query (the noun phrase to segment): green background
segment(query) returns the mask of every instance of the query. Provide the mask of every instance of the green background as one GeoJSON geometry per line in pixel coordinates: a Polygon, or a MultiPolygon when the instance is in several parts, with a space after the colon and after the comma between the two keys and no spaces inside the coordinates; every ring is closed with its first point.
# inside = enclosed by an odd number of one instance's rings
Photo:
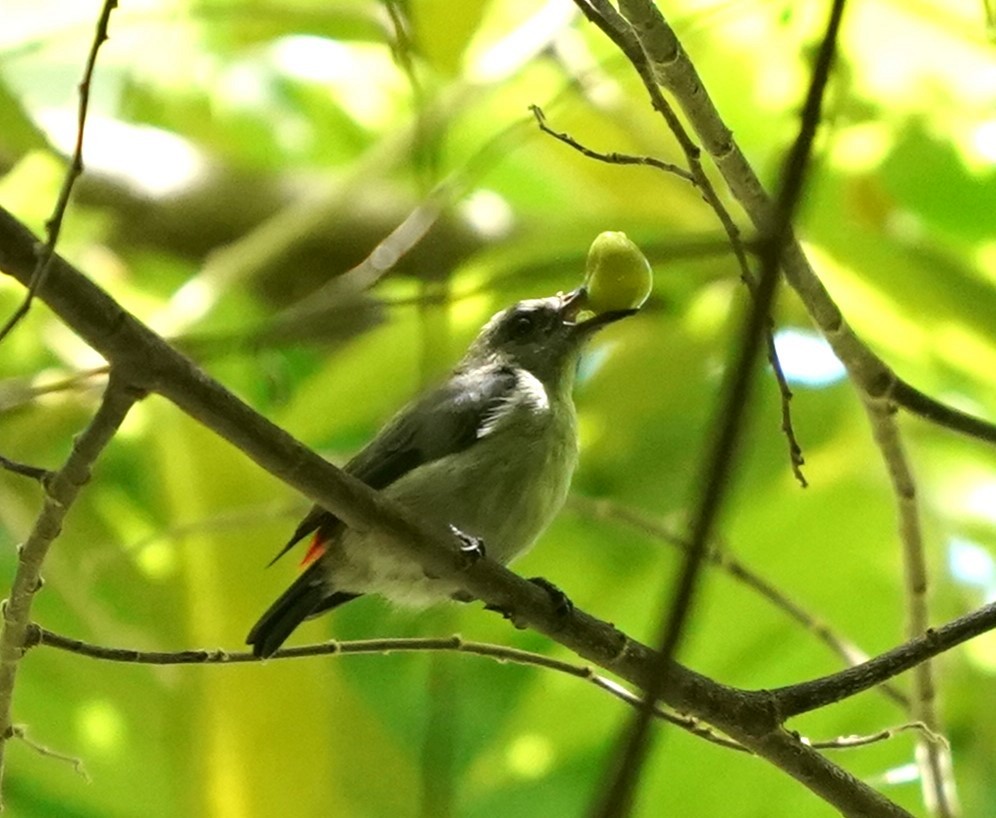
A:
{"type": "MultiPolygon", "coordinates": [[[[538,132],[526,109],[541,104],[553,126],[595,149],[681,159],[628,66],[569,3],[416,1],[396,5],[408,29],[399,46],[387,7],[378,2],[147,2],[121,4],[97,64],[84,162],[59,251],[256,408],[337,463],[349,458],[412,393],[445,374],[488,315],[516,300],[575,287],[589,243],[600,230],[626,230],[655,265],[655,293],[640,316],[603,332],[585,362],[576,392],[583,452],[573,492],[647,514],[679,531],[695,495],[723,373],[747,300],[715,216],[686,182],[653,169],[599,164],[538,132]],[[322,310],[321,287],[362,260],[444,179],[454,193],[427,237],[362,299],[322,310]]],[[[37,743],[82,759],[93,782],[19,742],[9,748],[3,795],[16,816],[581,816],[598,788],[629,711],[602,691],[566,676],[455,654],[320,658],[231,667],[117,666],[40,648],[22,663],[13,716],[37,743]]],[[[849,9],[798,228],[815,267],[857,334],[906,379],[932,395],[991,420],[996,417],[996,57],[979,2],[868,0],[849,9]]],[[[136,406],[72,511],[47,563],[34,614],[44,626],[94,643],[154,650],[241,646],[249,626],[296,572],[291,558],[263,571],[308,503],[155,396],[136,406]]],[[[793,413],[810,487],[801,489],[789,470],[776,387],[768,372],[758,384],[734,491],[720,522],[725,547],[817,618],[874,654],[904,640],[905,602],[893,497],[857,396],[844,380],[795,385],[793,413]]],[[[664,5],[724,119],[761,176],[771,184],[796,130],[811,58],[827,10],[820,4],[722,1],[664,5]]],[[[40,232],[54,204],[73,133],[77,88],[100,4],[75,0],[4,0],[0,52],[0,202],[40,232]]],[[[900,423],[919,484],[931,578],[932,620],[939,624],[996,597],[996,456],[991,448],[903,415],[900,423]]],[[[679,560],[673,546],[574,502],[515,570],[555,580],[581,608],[650,640],[679,560]]],[[[100,361],[40,304],[0,350],[0,452],[54,469],[100,398],[100,361]]],[[[842,665],[816,638],[741,583],[709,569],[680,656],[686,664],[731,685],[768,688],[832,672],[842,665]]],[[[641,789],[638,816],[830,816],[834,811],[768,764],[668,728],[659,736],[641,789]]],[[[966,815],[996,816],[996,641],[988,634],[939,660],[940,706],[966,815]]],[[[411,614],[367,598],[302,628],[292,641],[449,633],[570,657],[540,636],[515,630],[474,604],[411,614]]],[[[926,814],[912,768],[914,735],[832,756],[916,814],[926,814]]],[[[814,740],[876,731],[908,720],[888,699],[872,691],[789,724],[814,740]]],[[[38,486],[8,474],[0,480],[0,569],[7,577],[41,503],[38,486]]],[[[777,326],[811,332],[803,307],[786,291],[778,304],[777,326]]],[[[14,310],[23,292],[0,280],[2,315],[14,310]]]]}

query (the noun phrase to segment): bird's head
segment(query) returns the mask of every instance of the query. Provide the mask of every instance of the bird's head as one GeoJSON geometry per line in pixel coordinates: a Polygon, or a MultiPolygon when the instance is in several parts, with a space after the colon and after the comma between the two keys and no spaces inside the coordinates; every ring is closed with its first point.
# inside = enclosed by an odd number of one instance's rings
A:
{"type": "Polygon", "coordinates": [[[584,320],[578,320],[585,298],[583,288],[564,295],[522,301],[496,314],[486,323],[465,356],[463,364],[471,366],[490,361],[499,361],[524,368],[549,387],[559,385],[566,375],[572,374],[584,343],[602,327],[636,313],[635,309],[599,313],[584,320]]]}

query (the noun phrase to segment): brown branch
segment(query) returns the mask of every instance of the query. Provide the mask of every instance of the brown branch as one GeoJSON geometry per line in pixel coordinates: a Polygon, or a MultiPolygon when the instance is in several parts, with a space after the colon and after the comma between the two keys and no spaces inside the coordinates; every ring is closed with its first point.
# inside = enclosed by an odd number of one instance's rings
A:
{"type": "Polygon", "coordinates": [[[44,485],[50,480],[53,474],[50,470],[21,463],[0,455],[0,468],[10,472],[18,474],[40,482],[44,485]]]}
{"type": "Polygon", "coordinates": [[[47,483],[43,507],[27,540],[21,548],[10,594],[3,607],[0,634],[0,785],[2,781],[7,738],[12,735],[11,705],[18,667],[23,654],[30,622],[30,613],[35,593],[42,587],[41,569],[49,548],[60,532],[66,514],[89,477],[92,464],[111,440],[139,394],[112,372],[101,405],[89,424],[76,440],[72,450],[64,465],[47,483]]]}
{"type": "MultiPolygon", "coordinates": [[[[855,666],[869,660],[869,655],[850,640],[839,634],[769,581],[730,554],[727,548],[718,545],[707,550],[706,559],[764,598],[811,633],[850,666],[855,666]]],[[[652,538],[684,550],[689,549],[689,542],[683,534],[669,528],[649,515],[604,499],[594,500],[575,495],[568,499],[569,509],[591,517],[620,523],[635,529],[652,538]]],[[[908,712],[910,707],[909,698],[895,686],[884,683],[877,688],[892,701],[908,712]]]]}
{"type": "Polygon", "coordinates": [[[37,260],[31,280],[22,303],[0,330],[0,343],[29,312],[32,302],[45,280],[53,257],[64,217],[74,185],[84,168],[82,156],[85,127],[89,104],[90,89],[98,52],[101,46],[108,38],[108,26],[111,13],[117,8],[118,0],[105,0],[97,22],[95,32],[79,87],[78,119],[75,146],[53,213],[45,224],[47,236],[44,245],[39,245],[37,260]]]}
{"type": "Polygon", "coordinates": [[[780,718],[786,720],[796,715],[818,709],[853,696],[914,668],[929,659],[939,655],[968,640],[996,628],[996,603],[992,603],[939,627],[928,629],[921,635],[857,666],[813,680],[768,691],[776,702],[780,718]]]}
{"type": "MultiPolygon", "coordinates": [[[[428,529],[395,503],[337,469],[248,407],[123,309],[114,300],[57,255],[39,296],[78,334],[116,367],[126,367],[139,386],[158,392],[195,419],[236,446],[258,464],[313,501],[330,510],[350,526],[380,532],[384,549],[394,549],[438,577],[459,577],[461,585],[476,598],[516,614],[516,619],[643,690],[658,663],[653,650],[577,608],[567,620],[557,611],[548,593],[485,557],[467,568],[448,533],[428,529]]],[[[660,698],[668,706],[703,720],[786,772],[848,816],[899,817],[908,813],[777,726],[775,702],[766,692],[743,691],[717,683],[675,663],[660,698]]],[[[34,238],[28,230],[0,207],[0,268],[26,285],[31,276],[34,238]]]]}
{"type": "MultiPolygon", "coordinates": [[[[749,315],[741,334],[741,342],[730,365],[715,426],[714,441],[697,484],[704,487],[697,499],[693,513],[689,548],[674,591],[668,588],[665,595],[671,599],[661,623],[658,666],[647,691],[647,700],[654,700],[664,685],[687,622],[713,530],[730,482],[750,397],[756,363],[768,328],[778,282],[780,261],[784,247],[792,238],[792,217],[802,192],[805,173],[836,48],[836,41],[844,5],[843,0],[835,0],[814,68],[797,137],[788,156],[775,205],[763,229],[759,251],[760,272],[749,315]]],[[[616,773],[594,814],[606,818],[616,818],[630,814],[650,743],[651,712],[644,708],[632,726],[616,761],[616,773]]],[[[664,20],[649,0],[620,0],[620,7],[646,50],[652,49],[655,31],[664,20]]]]}
{"type": "Polygon", "coordinates": [[[890,392],[890,398],[894,403],[912,413],[936,425],[991,443],[996,443],[996,425],[961,411],[923,393],[905,381],[897,378],[890,392]]]}
{"type": "Polygon", "coordinates": [[[588,158],[610,164],[621,165],[639,165],[652,167],[669,174],[677,176],[697,187],[697,180],[692,174],[676,165],[650,156],[641,156],[622,154],[617,152],[603,153],[587,147],[566,133],[556,131],[550,127],[540,106],[534,104],[529,106],[540,130],[577,151],[588,158]]]}
{"type": "MultiPolygon", "coordinates": [[[[653,51],[643,39],[649,32],[656,37],[663,19],[637,33],[637,26],[632,25],[606,0],[574,0],[581,11],[611,39],[628,59],[639,74],[650,97],[653,108],[661,114],[684,154],[693,179],[708,206],[712,209],[722,226],[738,264],[743,281],[753,293],[756,286],[740,231],[703,169],[700,158],[701,150],[692,140],[659,87],[653,51]]],[[[791,467],[801,486],[806,487],[807,483],[801,469],[803,459],[791,419],[790,403],[792,395],[777,357],[773,334],[773,323],[769,323],[767,334],[768,355],[778,384],[782,407],[782,427],[787,439],[791,467]]]]}
{"type": "MultiPolygon", "coordinates": [[[[927,600],[928,576],[915,480],[901,441],[894,411],[891,406],[876,402],[865,402],[877,444],[886,461],[897,505],[898,531],[901,545],[906,589],[907,637],[912,638],[924,633],[930,625],[927,600]]],[[[933,813],[944,818],[953,818],[959,811],[955,786],[951,773],[950,754],[946,745],[920,739],[917,760],[925,799],[933,813]]],[[[936,710],[936,688],[932,663],[924,660],[914,670],[910,712],[933,732],[939,732],[939,717],[936,710]]]]}
{"type": "Polygon", "coordinates": [[[774,322],[772,318],[769,322],[766,334],[767,357],[776,381],[779,391],[781,410],[781,430],[785,437],[788,448],[790,466],[797,481],[802,488],[808,488],[808,482],[802,470],[805,460],[802,448],[796,435],[791,413],[791,402],[794,396],[784,373],[777,351],[774,339],[774,322]]]}
{"type": "MultiPolygon", "coordinates": [[[[221,650],[147,651],[98,645],[56,633],[36,624],[31,624],[25,648],[44,646],[99,660],[121,663],[157,665],[215,664],[225,665],[320,656],[340,656],[422,652],[455,652],[490,658],[501,664],[511,663],[542,668],[565,674],[588,682],[635,709],[642,706],[642,698],[619,684],[594,672],[591,667],[563,661],[541,654],[501,645],[466,640],[455,634],[450,637],[407,637],[341,641],[337,640],[295,647],[282,648],[264,660],[247,651],[230,652],[221,650]]],[[[710,742],[736,751],[747,751],[743,746],[712,731],[695,718],[669,712],[657,704],[654,709],[655,716],[710,742]]]]}

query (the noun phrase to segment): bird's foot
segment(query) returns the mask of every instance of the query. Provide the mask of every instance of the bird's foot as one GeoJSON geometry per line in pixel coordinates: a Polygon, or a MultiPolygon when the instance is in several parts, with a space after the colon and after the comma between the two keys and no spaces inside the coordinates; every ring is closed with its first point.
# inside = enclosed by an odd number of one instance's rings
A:
{"type": "Polygon", "coordinates": [[[484,609],[488,611],[492,611],[500,614],[502,618],[512,623],[515,628],[521,630],[525,629],[527,626],[517,618],[513,610],[497,605],[485,604],[484,609]]]}
{"type": "MultiPolygon", "coordinates": [[[[566,620],[574,610],[574,605],[564,592],[553,583],[541,577],[534,577],[527,580],[543,589],[549,596],[554,606],[555,614],[562,622],[566,620]]],[[[518,629],[524,629],[527,625],[521,621],[514,610],[500,606],[487,604],[485,610],[494,611],[500,614],[504,619],[508,620],[518,629]]]]}
{"type": "Polygon", "coordinates": [[[568,617],[573,611],[574,607],[573,603],[570,599],[557,585],[542,577],[533,577],[528,580],[548,593],[553,603],[555,612],[558,617],[562,619],[568,617]]]}
{"type": "Polygon", "coordinates": [[[483,539],[466,534],[455,526],[451,524],[449,527],[452,532],[460,542],[459,550],[464,557],[466,562],[466,567],[472,565],[482,558],[486,556],[486,551],[483,539]]]}

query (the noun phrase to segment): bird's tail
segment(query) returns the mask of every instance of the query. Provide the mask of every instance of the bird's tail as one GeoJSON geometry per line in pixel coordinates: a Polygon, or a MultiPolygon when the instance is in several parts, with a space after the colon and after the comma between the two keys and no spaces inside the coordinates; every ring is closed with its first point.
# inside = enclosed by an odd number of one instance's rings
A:
{"type": "Polygon", "coordinates": [[[251,645],[255,656],[264,658],[273,654],[301,622],[355,598],[358,594],[336,592],[329,594],[326,586],[323,567],[313,562],[274,602],[264,613],[249,632],[245,643],[251,645]]]}

